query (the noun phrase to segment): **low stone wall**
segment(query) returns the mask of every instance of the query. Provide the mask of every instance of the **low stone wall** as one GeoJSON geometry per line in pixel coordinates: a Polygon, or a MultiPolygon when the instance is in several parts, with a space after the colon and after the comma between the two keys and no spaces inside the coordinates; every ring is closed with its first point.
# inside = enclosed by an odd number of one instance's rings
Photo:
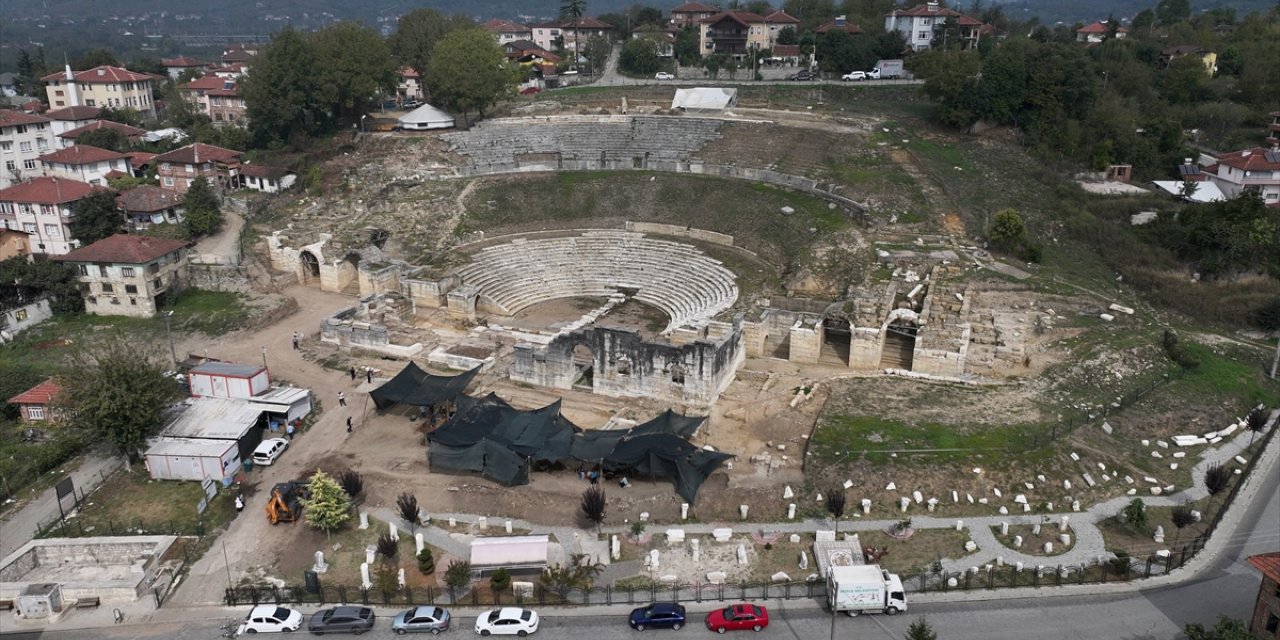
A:
{"type": "Polygon", "coordinates": [[[651,233],[671,236],[682,237],[730,246],[734,246],[734,236],[717,232],[685,226],[656,223],[634,222],[628,220],[625,224],[625,230],[642,233],[651,233]]]}
{"type": "Polygon", "coordinates": [[[102,537],[39,539],[28,542],[0,562],[0,599],[15,599],[30,583],[55,581],[62,585],[64,599],[98,597],[105,601],[136,600],[155,579],[161,567],[160,561],[177,538],[173,536],[115,536],[102,537]],[[130,567],[127,579],[115,580],[99,578],[106,567],[130,567]],[[38,574],[33,581],[27,578],[43,566],[59,573],[55,578],[38,574]]]}
{"type": "Polygon", "coordinates": [[[232,292],[243,292],[251,290],[248,267],[227,264],[212,264],[191,262],[187,268],[187,282],[189,286],[205,290],[232,292]]]}

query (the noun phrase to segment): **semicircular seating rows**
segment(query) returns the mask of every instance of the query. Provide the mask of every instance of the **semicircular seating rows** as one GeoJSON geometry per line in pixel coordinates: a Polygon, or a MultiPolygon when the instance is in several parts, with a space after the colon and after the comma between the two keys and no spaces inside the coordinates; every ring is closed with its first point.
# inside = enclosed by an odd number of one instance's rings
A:
{"type": "Polygon", "coordinates": [[[451,151],[466,156],[473,167],[513,165],[518,156],[529,154],[560,154],[561,158],[571,160],[631,161],[638,157],[672,161],[686,160],[708,142],[718,137],[722,120],[676,116],[622,115],[592,116],[560,116],[492,119],[484,121],[467,131],[444,134],[440,137],[451,145],[451,151]]]}
{"type": "Polygon", "coordinates": [[[464,283],[475,286],[482,300],[512,315],[532,305],[554,299],[577,297],[607,297],[624,289],[637,290],[633,298],[662,310],[670,317],[666,332],[685,325],[702,326],[733,305],[739,292],[732,272],[694,246],[623,231],[589,231],[579,235],[544,238],[524,238],[476,251],[471,262],[456,272],[464,283]]]}

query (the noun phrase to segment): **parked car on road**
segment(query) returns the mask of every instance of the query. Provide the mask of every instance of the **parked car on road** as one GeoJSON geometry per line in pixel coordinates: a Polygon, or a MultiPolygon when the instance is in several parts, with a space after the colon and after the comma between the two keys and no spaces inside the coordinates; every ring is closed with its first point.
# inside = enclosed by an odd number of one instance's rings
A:
{"type": "Polygon", "coordinates": [[[841,81],[862,81],[868,79],[868,73],[861,71],[853,71],[841,76],[841,81]]]}
{"type": "Polygon", "coordinates": [[[422,106],[423,102],[416,100],[407,100],[402,104],[403,109],[415,109],[422,106]]]}
{"type": "Polygon", "coordinates": [[[669,628],[677,631],[684,626],[686,618],[686,611],[684,606],[674,603],[665,603],[659,602],[635,609],[630,614],[629,623],[632,628],[638,631],[643,631],[648,628],[669,628]]]}
{"type": "Polygon", "coordinates": [[[372,629],[375,623],[376,616],[372,608],[357,606],[340,606],[318,611],[312,615],[308,624],[308,631],[314,635],[322,635],[326,633],[352,633],[358,635],[372,629]]]}
{"type": "Polygon", "coordinates": [[[247,616],[238,633],[245,634],[290,632],[297,631],[302,625],[304,618],[302,613],[292,609],[270,605],[260,605],[254,607],[247,616]]]}
{"type": "Polygon", "coordinates": [[[866,72],[866,78],[872,80],[877,80],[881,79],[881,70],[878,68],[874,68],[866,72]]]}
{"type": "Polygon", "coordinates": [[[484,612],[477,619],[475,627],[476,633],[482,636],[499,635],[515,635],[523,637],[536,632],[538,628],[539,618],[537,614],[530,610],[513,607],[505,607],[484,612]]]}
{"type": "Polygon", "coordinates": [[[429,632],[433,634],[438,634],[449,629],[451,617],[448,611],[442,608],[433,606],[421,606],[399,613],[393,621],[392,629],[395,633],[400,634],[419,632],[429,632]]]}
{"type": "Polygon", "coordinates": [[[660,80],[675,80],[675,75],[671,73],[667,72],[659,72],[655,74],[655,79],[660,80]]]}
{"type": "Polygon", "coordinates": [[[710,612],[706,619],[707,628],[718,633],[724,633],[731,630],[742,630],[749,629],[758,632],[767,627],[769,622],[767,611],[764,607],[750,604],[739,604],[710,612]]]}
{"type": "Polygon", "coordinates": [[[282,453],[288,447],[288,440],[281,438],[271,438],[262,441],[255,449],[252,456],[253,464],[260,465],[271,465],[282,453]]]}
{"type": "Polygon", "coordinates": [[[788,77],[788,80],[797,81],[808,81],[815,80],[816,76],[810,70],[802,70],[788,77]]]}

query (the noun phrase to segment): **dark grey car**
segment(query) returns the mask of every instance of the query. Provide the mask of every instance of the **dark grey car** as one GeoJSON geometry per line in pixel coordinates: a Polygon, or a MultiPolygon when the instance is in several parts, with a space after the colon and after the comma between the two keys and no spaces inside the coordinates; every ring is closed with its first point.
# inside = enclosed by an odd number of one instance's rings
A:
{"type": "Polygon", "coordinates": [[[373,610],[367,607],[345,606],[341,606],[318,611],[311,616],[307,629],[314,635],[322,635],[326,633],[346,633],[361,634],[371,629],[374,625],[376,616],[373,610]]]}
{"type": "Polygon", "coordinates": [[[433,634],[438,634],[449,629],[451,617],[448,611],[442,608],[433,606],[421,606],[399,613],[395,618],[392,624],[392,629],[395,633],[400,634],[419,632],[429,632],[433,634]]]}

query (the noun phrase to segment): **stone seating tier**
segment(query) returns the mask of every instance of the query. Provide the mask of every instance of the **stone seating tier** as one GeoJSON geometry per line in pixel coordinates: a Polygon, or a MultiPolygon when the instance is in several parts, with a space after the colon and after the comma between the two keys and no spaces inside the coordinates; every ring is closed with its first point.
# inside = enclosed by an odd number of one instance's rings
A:
{"type": "Polygon", "coordinates": [[[473,256],[472,262],[457,271],[463,282],[474,286],[485,300],[514,314],[527,307],[554,299],[574,297],[606,297],[623,288],[637,290],[634,299],[659,308],[671,318],[667,330],[687,325],[701,326],[735,304],[739,293],[732,272],[691,245],[645,237],[641,233],[597,231],[577,236],[523,239],[482,249],[473,256]]]}
{"type": "Polygon", "coordinates": [[[548,118],[518,118],[487,120],[468,131],[446,134],[441,137],[452,146],[452,151],[467,156],[474,166],[514,163],[516,156],[528,154],[560,154],[563,158],[577,160],[597,160],[603,155],[606,160],[618,161],[647,156],[654,159],[669,160],[686,160],[709,141],[718,137],[721,121],[708,119],[661,116],[567,116],[548,118]]]}

